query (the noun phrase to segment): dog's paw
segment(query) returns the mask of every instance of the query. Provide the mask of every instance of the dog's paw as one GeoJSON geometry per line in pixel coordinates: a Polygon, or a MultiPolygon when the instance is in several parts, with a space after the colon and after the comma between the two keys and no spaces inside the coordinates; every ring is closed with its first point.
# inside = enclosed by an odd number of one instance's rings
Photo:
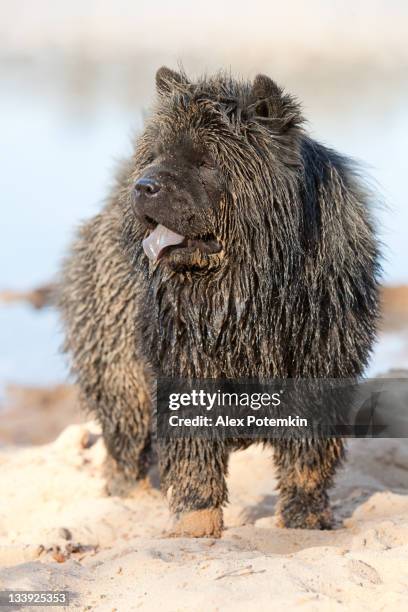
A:
{"type": "Polygon", "coordinates": [[[223,526],[223,517],[221,508],[211,508],[201,510],[191,511],[180,514],[173,527],[166,535],[169,537],[181,537],[204,538],[206,537],[217,538],[221,537],[223,526]]]}
{"type": "Polygon", "coordinates": [[[128,479],[124,477],[114,477],[106,481],[104,491],[107,496],[114,496],[126,498],[135,497],[144,492],[150,491],[150,483],[147,478],[137,481],[128,479]]]}
{"type": "Polygon", "coordinates": [[[330,508],[326,507],[321,510],[309,510],[306,508],[298,508],[291,506],[293,507],[278,510],[276,517],[276,525],[281,528],[328,530],[332,529],[334,523],[333,514],[330,508]]]}
{"type": "Polygon", "coordinates": [[[112,458],[108,458],[104,466],[104,474],[106,481],[104,491],[107,496],[132,497],[144,490],[148,490],[150,485],[148,478],[144,478],[139,480],[130,477],[121,470],[117,464],[112,458]]]}

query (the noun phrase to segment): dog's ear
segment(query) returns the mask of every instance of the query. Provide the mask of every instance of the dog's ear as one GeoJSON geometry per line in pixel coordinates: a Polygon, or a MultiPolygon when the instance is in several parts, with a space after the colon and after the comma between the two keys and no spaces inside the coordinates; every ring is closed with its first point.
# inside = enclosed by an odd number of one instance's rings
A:
{"type": "Polygon", "coordinates": [[[187,82],[185,76],[162,65],[157,71],[155,76],[157,93],[167,95],[174,89],[175,85],[187,82]]]}
{"type": "Polygon", "coordinates": [[[253,94],[258,97],[267,97],[274,94],[274,93],[278,94],[282,91],[277,84],[271,78],[264,74],[258,74],[254,79],[252,90],[253,94]]]}
{"type": "Polygon", "coordinates": [[[299,103],[293,97],[286,93],[269,77],[263,74],[258,74],[255,78],[253,84],[250,97],[251,107],[254,116],[261,121],[274,121],[279,123],[282,130],[286,130],[292,127],[300,124],[303,120],[299,103]]]}

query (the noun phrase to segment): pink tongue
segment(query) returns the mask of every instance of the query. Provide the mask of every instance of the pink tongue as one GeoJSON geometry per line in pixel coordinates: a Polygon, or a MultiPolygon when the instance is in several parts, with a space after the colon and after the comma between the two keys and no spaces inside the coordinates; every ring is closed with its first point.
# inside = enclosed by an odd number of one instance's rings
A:
{"type": "Polygon", "coordinates": [[[184,240],[184,236],[178,234],[167,228],[162,225],[158,225],[150,235],[142,242],[145,253],[149,258],[150,260],[155,261],[157,260],[162,250],[168,246],[180,244],[184,240]]]}

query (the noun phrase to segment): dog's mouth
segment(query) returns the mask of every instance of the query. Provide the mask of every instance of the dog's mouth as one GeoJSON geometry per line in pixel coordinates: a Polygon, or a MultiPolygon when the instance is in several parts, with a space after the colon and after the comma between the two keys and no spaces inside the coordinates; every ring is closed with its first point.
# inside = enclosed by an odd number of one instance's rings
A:
{"type": "Polygon", "coordinates": [[[214,235],[210,233],[190,238],[177,233],[161,224],[158,224],[148,236],[143,241],[143,249],[148,258],[153,262],[157,262],[161,259],[170,255],[176,251],[181,251],[187,255],[188,254],[198,250],[203,254],[209,255],[218,253],[222,250],[222,246],[216,239],[214,235]]]}

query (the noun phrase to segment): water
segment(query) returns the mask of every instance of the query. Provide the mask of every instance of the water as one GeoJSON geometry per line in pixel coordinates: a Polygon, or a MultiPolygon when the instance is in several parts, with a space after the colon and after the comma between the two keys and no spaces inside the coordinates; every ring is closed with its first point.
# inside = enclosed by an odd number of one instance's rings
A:
{"type": "MultiPolygon", "coordinates": [[[[96,81],[90,89],[87,78],[74,79],[69,86],[56,74],[36,79],[34,74],[18,67],[7,72],[0,81],[0,189],[1,197],[0,288],[28,289],[51,279],[78,222],[92,215],[99,209],[109,187],[116,159],[129,154],[131,136],[142,124],[142,113],[152,94],[152,85],[144,83],[140,97],[132,88],[128,96],[118,91],[115,79],[96,81]]],[[[389,283],[408,282],[408,242],[406,238],[408,223],[408,207],[405,201],[407,161],[404,148],[408,139],[408,119],[407,90],[401,82],[397,88],[383,90],[375,84],[336,94],[322,82],[316,87],[304,81],[291,83],[289,77],[289,84],[305,102],[305,109],[313,134],[334,148],[365,161],[373,177],[380,186],[390,209],[378,211],[378,219],[389,260],[385,264],[385,280],[389,283]]],[[[67,372],[64,360],[58,350],[61,340],[56,314],[50,310],[34,312],[26,305],[0,306],[0,385],[9,382],[32,384],[46,384],[63,380],[67,372]]],[[[371,371],[376,371],[375,359],[371,371]]]]}

